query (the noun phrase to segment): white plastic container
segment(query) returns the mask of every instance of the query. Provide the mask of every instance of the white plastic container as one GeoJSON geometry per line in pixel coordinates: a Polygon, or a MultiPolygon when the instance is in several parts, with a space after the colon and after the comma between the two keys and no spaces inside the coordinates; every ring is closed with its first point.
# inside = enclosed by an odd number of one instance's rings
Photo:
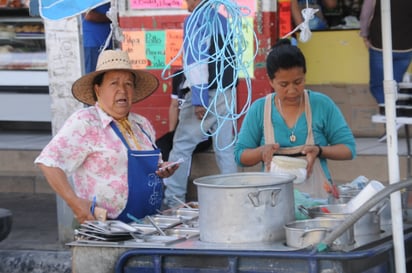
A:
{"type": "Polygon", "coordinates": [[[295,176],[296,176],[296,178],[293,182],[293,183],[298,184],[304,182],[306,179],[307,173],[306,169],[307,165],[307,161],[305,159],[293,157],[283,156],[275,156],[272,158],[271,167],[271,171],[272,173],[281,174],[291,174],[295,176]]]}
{"type": "MultiPolygon", "coordinates": [[[[380,191],[386,187],[381,183],[380,182],[375,180],[371,180],[366,186],[364,189],[363,189],[347,203],[346,210],[347,208],[347,213],[351,213],[358,209],[380,191]]],[[[370,209],[374,211],[375,208],[370,209]]]]}

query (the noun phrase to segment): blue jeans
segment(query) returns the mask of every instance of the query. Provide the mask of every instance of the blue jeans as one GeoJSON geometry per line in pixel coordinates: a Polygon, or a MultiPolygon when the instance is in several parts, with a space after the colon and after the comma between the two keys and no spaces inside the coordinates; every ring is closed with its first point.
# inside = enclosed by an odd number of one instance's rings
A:
{"type": "MultiPolygon", "coordinates": [[[[203,132],[201,128],[201,121],[195,116],[194,107],[191,102],[191,92],[188,92],[179,114],[179,122],[174,135],[173,146],[169,156],[169,161],[176,161],[181,157],[184,161],[172,176],[163,180],[166,186],[165,195],[165,204],[170,207],[174,207],[179,203],[172,197],[175,196],[184,202],[186,200],[185,196],[187,191],[187,184],[191,166],[192,154],[198,143],[202,142],[205,137],[204,132],[216,130],[218,124],[216,116],[209,114],[203,123],[203,132]]],[[[213,136],[213,145],[215,154],[216,162],[222,174],[227,173],[234,173],[238,171],[234,158],[234,144],[230,145],[233,140],[233,125],[232,121],[225,121],[217,134],[213,136]]],[[[226,101],[222,93],[218,95],[216,103],[216,111],[222,116],[227,112],[226,103],[231,104],[231,95],[227,93],[226,101]]],[[[209,101],[212,101],[216,94],[216,90],[209,90],[209,101]]]]}
{"type": "MultiPolygon", "coordinates": [[[[383,64],[383,55],[382,51],[374,50],[376,49],[369,48],[369,61],[370,77],[370,81],[369,81],[371,93],[379,105],[380,104],[384,104],[384,92],[383,83],[384,79],[383,64]]],[[[403,76],[407,70],[412,58],[412,52],[401,52],[403,53],[396,52],[392,52],[393,64],[393,78],[397,83],[402,82],[403,76]]]]}

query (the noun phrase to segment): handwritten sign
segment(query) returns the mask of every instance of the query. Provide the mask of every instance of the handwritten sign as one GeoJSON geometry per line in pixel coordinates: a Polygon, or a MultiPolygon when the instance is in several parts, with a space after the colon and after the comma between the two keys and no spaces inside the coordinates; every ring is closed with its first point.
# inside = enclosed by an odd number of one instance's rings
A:
{"type": "MultiPolygon", "coordinates": [[[[255,16],[256,8],[256,1],[244,0],[236,0],[238,1],[233,1],[240,7],[241,7],[242,14],[244,14],[244,16],[249,16],[253,17],[255,16]]],[[[228,17],[227,14],[227,12],[224,6],[225,5],[221,5],[219,9],[219,12],[226,17],[228,17]]]]}
{"type": "Polygon", "coordinates": [[[166,49],[165,55],[166,63],[169,64],[170,62],[170,66],[183,66],[182,61],[182,52],[180,52],[182,46],[183,40],[183,30],[179,29],[169,29],[171,30],[166,30],[166,49]]]}
{"type": "MultiPolygon", "coordinates": [[[[243,65],[247,67],[247,71],[250,77],[253,77],[254,73],[254,43],[253,22],[253,18],[251,17],[245,17],[247,18],[243,18],[242,23],[243,34],[245,39],[246,44],[246,48],[243,54],[243,65]]],[[[240,73],[239,77],[245,77],[244,73],[240,73]]]]}
{"type": "Polygon", "coordinates": [[[150,69],[162,69],[165,65],[165,31],[147,31],[146,34],[145,38],[146,42],[146,56],[148,60],[148,64],[147,68],[150,69]]]}
{"type": "Polygon", "coordinates": [[[146,35],[145,31],[123,31],[124,36],[124,40],[122,44],[122,49],[128,52],[132,65],[133,69],[144,69],[147,67],[148,63],[146,56],[146,43],[145,39],[146,35]]]}
{"type": "MultiPolygon", "coordinates": [[[[138,30],[123,31],[125,38],[122,44],[122,48],[128,52],[133,64],[133,67],[139,69],[163,69],[167,66],[174,67],[183,67],[182,55],[183,29],[173,28],[175,29],[153,30],[138,30]]],[[[253,28],[253,21],[256,10],[256,0],[237,0],[235,1],[240,7],[244,7],[244,15],[248,15],[242,18],[244,41],[241,41],[243,49],[241,53],[243,66],[246,67],[247,73],[253,77],[254,71],[254,60],[255,44],[253,28]]],[[[177,8],[182,8],[187,6],[185,0],[129,0],[131,9],[140,9],[177,8]]],[[[220,5],[220,12],[225,13],[224,9],[224,5],[220,5]]],[[[246,77],[245,73],[240,72],[240,77],[246,77]]]]}
{"type": "Polygon", "coordinates": [[[166,8],[175,8],[182,9],[186,8],[186,2],[183,0],[130,0],[130,7],[133,9],[145,9],[166,8]]]}

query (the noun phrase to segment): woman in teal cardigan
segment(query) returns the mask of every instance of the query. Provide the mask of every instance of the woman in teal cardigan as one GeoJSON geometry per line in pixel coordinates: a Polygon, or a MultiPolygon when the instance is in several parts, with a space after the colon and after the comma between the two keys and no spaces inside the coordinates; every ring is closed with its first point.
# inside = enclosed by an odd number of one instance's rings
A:
{"type": "Polygon", "coordinates": [[[270,171],[273,157],[277,155],[299,157],[307,161],[306,174],[306,179],[303,183],[295,184],[295,188],[308,193],[314,197],[319,198],[328,197],[328,194],[336,194],[327,165],[327,159],[338,160],[346,160],[353,159],[356,155],[356,145],[354,137],[341,112],[334,102],[327,95],[305,89],[306,61],[300,49],[290,44],[289,40],[280,40],[270,51],[266,60],[268,77],[274,92],[255,101],[251,106],[242,124],[235,148],[235,160],[241,166],[252,166],[262,162],[264,171],[270,171]]]}

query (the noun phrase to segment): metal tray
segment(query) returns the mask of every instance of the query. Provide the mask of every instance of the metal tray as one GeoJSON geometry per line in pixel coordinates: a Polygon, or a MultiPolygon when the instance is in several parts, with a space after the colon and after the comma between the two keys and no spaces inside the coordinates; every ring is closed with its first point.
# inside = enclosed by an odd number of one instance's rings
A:
{"type": "Polygon", "coordinates": [[[135,231],[137,232],[133,232],[135,233],[143,235],[152,235],[157,233],[158,232],[154,226],[150,224],[141,224],[131,223],[130,225],[137,230],[135,231]]]}
{"type": "MultiPolygon", "coordinates": [[[[182,221],[179,217],[175,216],[153,215],[155,216],[151,216],[151,218],[158,227],[162,229],[166,229],[169,228],[174,227],[182,223],[182,221]]],[[[147,225],[151,225],[150,221],[146,218],[143,219],[143,224],[147,225]]]]}
{"type": "Polygon", "coordinates": [[[85,223],[80,226],[84,229],[91,230],[97,232],[99,232],[105,234],[121,234],[133,232],[137,232],[136,228],[132,226],[121,221],[113,220],[110,220],[106,221],[85,221],[85,223]]]}
{"type": "Polygon", "coordinates": [[[180,208],[176,210],[175,215],[180,218],[180,219],[184,221],[197,219],[199,216],[199,211],[198,209],[180,208]]]}
{"type": "Polygon", "coordinates": [[[125,241],[124,244],[127,246],[143,246],[147,247],[154,246],[152,247],[160,246],[164,246],[176,243],[185,239],[184,237],[172,236],[163,236],[153,235],[151,236],[145,236],[142,238],[133,238],[135,239],[125,241]]]}
{"type": "Polygon", "coordinates": [[[186,239],[189,239],[199,236],[199,230],[194,228],[175,228],[173,229],[169,229],[165,231],[166,235],[171,236],[182,237],[186,239]]]}
{"type": "Polygon", "coordinates": [[[106,234],[94,232],[88,230],[82,229],[78,229],[74,230],[74,232],[78,240],[82,240],[103,241],[110,241],[115,242],[127,240],[133,237],[130,233],[121,234],[123,235],[117,234],[106,234]]]}

